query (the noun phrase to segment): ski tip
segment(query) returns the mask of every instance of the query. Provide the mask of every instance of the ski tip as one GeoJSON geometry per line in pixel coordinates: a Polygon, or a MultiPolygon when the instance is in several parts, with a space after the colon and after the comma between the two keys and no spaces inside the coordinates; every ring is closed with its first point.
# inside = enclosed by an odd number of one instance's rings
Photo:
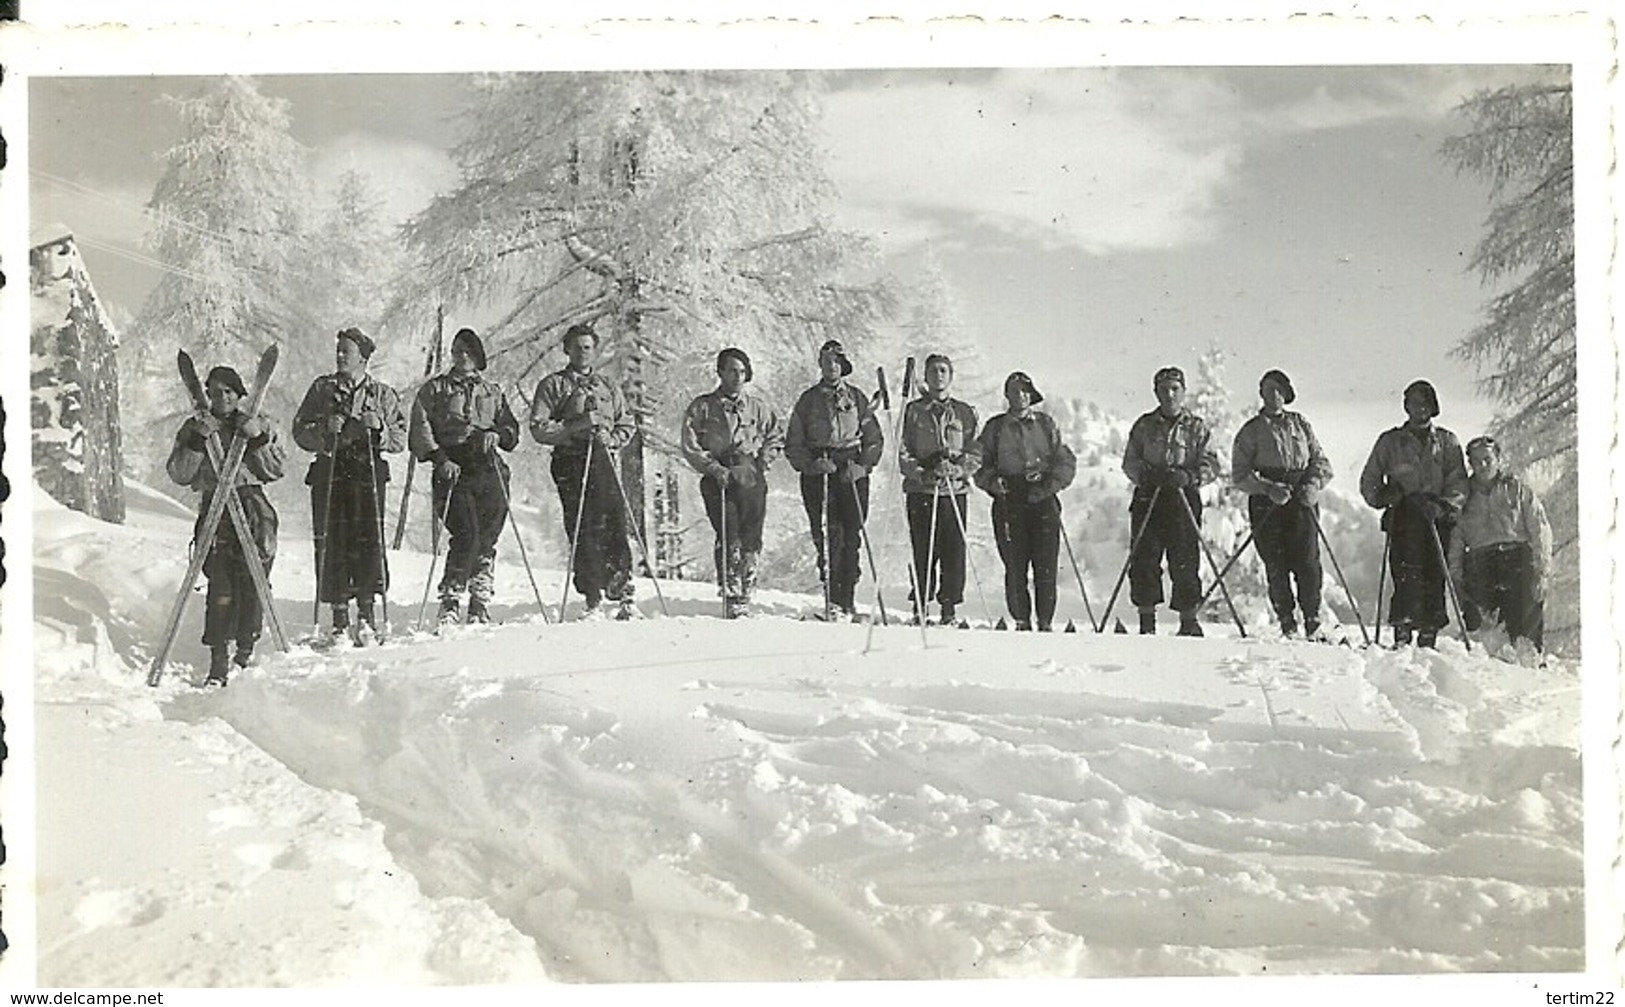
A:
{"type": "Polygon", "coordinates": [[[1069,620],[1064,628],[1063,632],[1068,633],[1077,633],[1077,628],[1075,622],[1069,619],[1069,620]]]}
{"type": "Polygon", "coordinates": [[[1126,627],[1120,618],[1115,619],[1114,633],[1127,635],[1128,631],[1126,627]]]}
{"type": "Polygon", "coordinates": [[[1002,617],[993,625],[995,630],[1005,631],[1009,629],[1009,627],[1005,619],[1002,617]]]}

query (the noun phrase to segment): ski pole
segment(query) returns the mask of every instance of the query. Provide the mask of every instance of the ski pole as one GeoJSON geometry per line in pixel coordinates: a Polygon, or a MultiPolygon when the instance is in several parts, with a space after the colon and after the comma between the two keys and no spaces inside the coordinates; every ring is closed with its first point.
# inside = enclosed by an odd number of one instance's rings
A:
{"type": "MultiPolygon", "coordinates": [[[[431,554],[431,563],[423,594],[417,626],[418,631],[422,631],[429,595],[433,583],[435,569],[439,556],[439,536],[435,536],[431,554]]],[[[447,521],[454,491],[458,481],[458,475],[454,474],[446,487],[446,498],[438,519],[441,525],[447,521]]],[[[433,481],[431,476],[431,497],[433,481]]]]}
{"type": "Polygon", "coordinates": [[[1441,569],[1442,574],[1448,591],[1448,595],[1454,606],[1457,620],[1461,630],[1460,634],[1466,650],[1471,653],[1472,648],[1455,583],[1450,571],[1444,549],[1435,522],[1424,515],[1441,569]]]}
{"type": "Polygon", "coordinates": [[[1385,512],[1385,517],[1389,517],[1384,528],[1384,546],[1379,568],[1379,578],[1377,587],[1376,612],[1374,617],[1373,628],[1376,645],[1381,646],[1381,631],[1385,586],[1385,577],[1388,571],[1392,534],[1391,526],[1392,522],[1389,512],[1385,512]]]}
{"type": "Polygon", "coordinates": [[[940,589],[940,576],[936,570],[936,539],[938,527],[938,513],[941,496],[940,483],[934,483],[927,546],[926,564],[923,573],[917,570],[915,576],[917,601],[916,610],[921,625],[925,625],[927,605],[934,588],[940,589]]]}
{"type": "Polygon", "coordinates": [[[965,514],[960,509],[959,496],[950,494],[950,510],[954,515],[962,546],[971,574],[976,586],[986,621],[992,625],[991,612],[982,583],[971,555],[967,531],[965,514]]]}
{"type": "Polygon", "coordinates": [[[718,556],[718,571],[724,610],[724,619],[732,618],[732,608],[730,602],[728,569],[729,551],[727,528],[727,495],[728,477],[724,476],[717,479],[719,490],[719,529],[718,556]]]}
{"type": "Polygon", "coordinates": [[[1063,519],[1060,523],[1062,540],[1065,545],[1069,561],[1077,580],[1091,626],[1095,625],[1094,615],[1081,572],[1063,519]]]}
{"type": "Polygon", "coordinates": [[[372,500],[375,512],[376,541],[380,574],[380,602],[383,625],[387,628],[389,624],[388,603],[389,571],[385,537],[385,519],[384,515],[385,499],[379,482],[378,455],[377,448],[378,432],[369,434],[369,456],[371,471],[372,500]]]}
{"type": "MultiPolygon", "coordinates": [[[[1201,548],[1208,561],[1210,569],[1217,575],[1217,567],[1206,541],[1202,536],[1200,528],[1187,498],[1183,491],[1176,490],[1176,495],[1201,548]]],[[[1216,581],[1242,637],[1247,637],[1244,624],[1234,605],[1227,588],[1222,579],[1216,577],[1216,581]]]]}
{"type": "Polygon", "coordinates": [[[866,512],[854,481],[848,483],[854,504],[857,509],[859,534],[867,557],[872,577],[875,581],[876,599],[882,626],[889,624],[882,594],[882,589],[866,527],[866,512]]]}
{"type": "Polygon", "coordinates": [[[825,619],[829,620],[832,616],[832,599],[831,588],[832,566],[831,550],[832,546],[829,509],[830,499],[830,481],[831,473],[823,473],[820,519],[820,525],[823,567],[822,576],[824,596],[825,619]]]}
{"type": "Polygon", "coordinates": [[[551,622],[545,608],[514,516],[509,491],[498,459],[492,451],[491,459],[496,478],[503,500],[509,526],[518,547],[523,565],[545,624],[551,622]]]}
{"type": "Polygon", "coordinates": [[[1097,633],[1103,633],[1134,558],[1151,520],[1162,486],[1153,487],[1145,515],[1138,530],[1131,537],[1130,548],[1105,610],[1102,615],[1102,620],[1096,630],[1097,633]]]}
{"type": "Polygon", "coordinates": [[[1309,507],[1309,512],[1315,524],[1318,535],[1331,561],[1338,580],[1350,602],[1362,633],[1362,638],[1367,646],[1371,645],[1372,639],[1367,630],[1356,599],[1349,587],[1331,544],[1320,523],[1317,508],[1309,507]]]}
{"type": "MultiPolygon", "coordinates": [[[[1241,557],[1249,545],[1254,542],[1257,528],[1249,528],[1248,533],[1238,547],[1219,571],[1213,584],[1208,587],[1202,594],[1199,604],[1205,603],[1216,589],[1224,577],[1241,557]]],[[[1268,521],[1268,514],[1264,520],[1268,521]]]]}
{"type": "Polygon", "coordinates": [[[589,437],[578,495],[577,513],[575,518],[573,531],[570,538],[566,569],[561,593],[560,622],[564,622],[570,584],[576,560],[583,519],[587,485],[590,474],[594,445],[596,436],[589,437]]]}
{"type": "Polygon", "coordinates": [[[331,529],[331,516],[334,480],[336,475],[339,431],[333,431],[328,458],[327,476],[323,490],[323,508],[320,532],[316,543],[317,561],[315,597],[313,601],[313,633],[320,633],[320,613],[327,573],[328,541],[331,529]]]}
{"type": "Polygon", "coordinates": [[[638,522],[632,512],[629,496],[626,491],[612,454],[610,467],[611,473],[623,504],[623,512],[631,529],[633,538],[638,544],[643,563],[649,574],[663,615],[670,616],[666,605],[654,567],[638,522]]]}

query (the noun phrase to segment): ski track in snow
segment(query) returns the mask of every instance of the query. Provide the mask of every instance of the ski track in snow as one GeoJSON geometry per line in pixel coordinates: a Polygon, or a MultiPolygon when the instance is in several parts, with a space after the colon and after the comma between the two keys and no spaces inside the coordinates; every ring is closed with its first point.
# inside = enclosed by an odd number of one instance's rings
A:
{"type": "MultiPolygon", "coordinates": [[[[178,863],[158,877],[75,876],[64,855],[56,888],[42,892],[42,977],[62,982],[229,984],[263,969],[259,982],[393,981],[784,979],[1577,969],[1583,966],[1578,680],[1573,668],[1528,669],[1442,642],[1439,653],[1366,651],[1297,642],[930,630],[922,651],[918,628],[830,626],[771,616],[736,624],[699,616],[543,626],[516,601],[508,625],[452,629],[441,636],[400,632],[417,613],[400,608],[395,639],[362,651],[267,653],[222,692],[190,689],[179,666],[156,693],[137,684],[180,570],[151,528],[111,529],[59,511],[40,515],[36,576],[42,742],[42,831],[100,793],[74,786],[89,759],[160,743],[184,758],[160,787],[203,788],[201,831],[233,851],[201,872],[218,891],[198,887],[178,863]],[[226,898],[281,873],[323,877],[312,926],[333,913],[354,933],[329,956],[290,952],[287,937],[232,932],[226,898]],[[225,934],[160,978],[110,965],[96,950],[112,931],[141,948],[156,927],[176,941],[210,911],[226,916],[225,934]],[[248,783],[210,794],[208,779],[226,766],[248,783]],[[80,753],[71,733],[90,725],[101,742],[80,753]]],[[[704,584],[664,585],[680,613],[714,609],[704,584]]],[[[288,548],[272,578],[283,591],[304,582],[309,560],[288,548]]],[[[422,583],[428,558],[397,554],[399,583],[422,583]]],[[[522,571],[501,570],[504,598],[529,597],[522,571]]],[[[81,836],[73,851],[94,871],[110,858],[81,836]]],[[[196,655],[196,601],[177,650],[196,655]]],[[[292,633],[302,624],[297,601],[278,598],[292,633]]]]}

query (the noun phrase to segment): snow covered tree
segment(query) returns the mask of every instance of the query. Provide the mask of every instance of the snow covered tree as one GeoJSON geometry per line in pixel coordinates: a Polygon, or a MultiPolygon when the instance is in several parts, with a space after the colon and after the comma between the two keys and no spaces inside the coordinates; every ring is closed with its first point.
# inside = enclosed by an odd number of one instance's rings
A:
{"type": "Polygon", "coordinates": [[[961,303],[945,273],[934,246],[927,246],[920,279],[909,287],[903,297],[905,306],[896,352],[887,354],[899,360],[912,356],[916,362],[915,384],[917,389],[923,379],[924,358],[929,354],[942,353],[954,361],[954,395],[976,406],[985,419],[989,408],[1002,402],[998,377],[989,374],[979,346],[965,321],[961,303]]]}
{"type": "Polygon", "coordinates": [[[1487,303],[1484,320],[1452,352],[1480,368],[1482,386],[1502,407],[1493,429],[1512,463],[1544,490],[1554,533],[1556,589],[1548,608],[1548,636],[1578,624],[1578,504],[1577,384],[1572,127],[1572,88],[1567,82],[1510,86],[1473,95],[1456,109],[1466,123],[1466,131],[1447,140],[1442,152],[1459,170],[1488,180],[1494,204],[1470,264],[1487,285],[1507,285],[1487,303]]]}
{"type": "Polygon", "coordinates": [[[322,321],[324,338],[351,324],[376,333],[388,307],[392,286],[398,279],[405,261],[405,249],[392,224],[384,218],[384,202],[367,175],[351,168],[342,175],[331,206],[311,237],[312,249],[308,260],[323,271],[325,280],[319,308],[313,312],[322,321]]]}
{"type": "Polygon", "coordinates": [[[269,408],[287,417],[299,392],[284,375],[303,369],[300,339],[314,332],[314,322],[305,309],[312,288],[322,285],[321,273],[308,261],[304,214],[313,198],[305,167],[306,149],[291,137],[286,102],[265,97],[249,78],[226,77],[195,98],[169,98],[185,125],[182,140],[163,154],[164,170],[148,204],[150,229],[147,240],[165,273],[139,312],[121,364],[128,376],[127,423],[139,475],[152,476],[161,464],[174,426],[190,408],[173,370],[175,349],[186,347],[204,365],[225,361],[245,371],[265,346],[274,341],[285,344],[281,375],[268,397],[269,408]]]}
{"type": "MultiPolygon", "coordinates": [[[[436,199],[406,226],[409,243],[421,261],[397,308],[412,312],[427,304],[496,307],[503,315],[485,331],[495,376],[527,399],[538,377],[564,362],[553,350],[573,322],[593,323],[600,337],[601,369],[623,383],[650,446],[672,454],[680,413],[689,397],[713,385],[716,350],[732,343],[753,356],[756,387],[787,408],[793,396],[813,378],[816,348],[827,338],[840,337],[858,361],[894,301],[867,240],[831,229],[826,210],[834,195],[818,144],[820,106],[817,79],[807,74],[708,71],[505,75],[482,78],[454,156],[463,176],[457,189],[436,199]]],[[[635,512],[639,510],[640,450],[622,453],[635,512]]]]}

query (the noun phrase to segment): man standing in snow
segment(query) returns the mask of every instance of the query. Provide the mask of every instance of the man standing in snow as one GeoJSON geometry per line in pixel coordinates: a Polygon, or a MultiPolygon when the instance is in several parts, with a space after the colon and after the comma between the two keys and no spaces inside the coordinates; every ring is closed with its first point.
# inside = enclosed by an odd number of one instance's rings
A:
{"type": "Polygon", "coordinates": [[[968,488],[981,463],[977,413],[972,406],[948,395],[953,376],[953,362],[943,354],[931,354],[925,358],[922,395],[905,405],[898,453],[915,569],[915,589],[924,594],[916,600],[916,611],[923,620],[928,602],[934,596],[940,605],[942,624],[952,624],[956,608],[963,600],[966,559],[964,534],[968,488]]]}
{"type": "Polygon", "coordinates": [[[458,622],[463,591],[468,593],[467,622],[488,622],[488,607],[493,594],[496,544],[508,515],[508,469],[496,450],[513,451],[519,442],[519,425],[499,385],[481,377],[487,362],[484,346],[474,330],[462,327],[451,340],[449,371],[426,382],[415,397],[410,419],[409,448],[418,460],[433,463],[432,508],[437,520],[443,515],[449,538],[444,572],[439,587],[441,623],[458,622]]]}
{"type": "Polygon", "coordinates": [[[1460,443],[1455,434],[1432,423],[1440,411],[1437,393],[1429,382],[1417,379],[1406,388],[1402,399],[1407,421],[1379,435],[1360,477],[1360,491],[1369,506],[1383,510],[1382,526],[1389,536],[1390,571],[1394,583],[1390,619],[1397,647],[1410,644],[1413,638],[1418,646],[1434,648],[1439,629],[1447,625],[1444,554],[1448,553],[1453,525],[1467,495],[1468,479],[1460,443]]]}
{"type": "Polygon", "coordinates": [[[1018,630],[1032,630],[1035,616],[1039,632],[1050,632],[1057,601],[1057,580],[1062,508],[1057,494],[1071,484],[1076,472],[1076,456],[1062,441],[1053,418],[1032,408],[1044,400],[1027,374],[1019,371],[1009,374],[1003,387],[1008,410],[989,419],[978,440],[979,465],[974,482],[993,497],[992,518],[1005,569],[1005,601],[1018,630]]]}
{"type": "Polygon", "coordinates": [[[244,548],[256,549],[268,576],[275,555],[278,517],[262,486],[283,476],[286,456],[271,422],[262,415],[247,418],[239,409],[247,393],[239,374],[228,366],[216,366],[204,382],[209,410],[189,417],[179,429],[165,468],[173,481],[203,494],[194,539],[218,487],[218,477],[205,446],[211,432],[220,436],[222,448],[228,451],[235,437],[248,439],[234,488],[254,541],[244,544],[231,520],[220,521],[212,543],[194,542],[194,548],[209,549],[202,568],[208,581],[202,642],[210,648],[209,684],[226,685],[230,663],[246,667],[261,632],[264,614],[261,601],[245,558],[244,548]],[[234,642],[235,654],[227,652],[234,642]]]}
{"type": "Polygon", "coordinates": [[[378,637],[374,600],[387,591],[387,558],[384,553],[382,503],[390,471],[382,453],[402,451],[406,445],[407,423],[397,391],[367,373],[375,342],[360,329],[351,327],[337,333],[335,353],[337,372],[317,378],[310,386],[293,419],[293,437],[297,445],[315,456],[304,480],[311,490],[313,529],[316,547],[318,600],[332,606],[332,631],[335,637],[350,631],[349,603],[353,598],[357,617],[353,640],[358,646],[378,637]]]}
{"type": "Polygon", "coordinates": [[[869,473],[878,462],[884,447],[883,433],[868,397],[846,381],[853,368],[839,340],[829,339],[819,349],[820,381],[803,392],[793,409],[786,434],[785,457],[801,477],[801,492],[815,547],[820,577],[825,584],[828,603],[825,618],[856,618],[854,595],[861,572],[859,553],[868,503],[869,473]]]}
{"type": "Polygon", "coordinates": [[[1210,433],[1204,421],[1185,408],[1186,382],[1181,368],[1169,366],[1157,370],[1153,383],[1159,406],[1138,418],[1131,427],[1121,468],[1135,486],[1131,501],[1131,540],[1140,543],[1130,559],[1130,597],[1139,612],[1139,633],[1155,634],[1157,606],[1163,602],[1162,565],[1165,555],[1172,592],[1171,607],[1180,614],[1179,636],[1203,636],[1196,614],[1201,599],[1199,530],[1202,508],[1199,487],[1217,478],[1220,463],[1210,444],[1210,433]]]}
{"type": "Polygon", "coordinates": [[[1232,479],[1235,486],[1249,494],[1247,506],[1257,552],[1264,564],[1270,602],[1279,619],[1284,636],[1294,636],[1299,629],[1294,610],[1293,581],[1306,637],[1314,638],[1319,632],[1322,578],[1319,543],[1318,497],[1334,472],[1309,422],[1301,414],[1284,408],[1296,400],[1293,385],[1282,371],[1272,369],[1264,374],[1258,387],[1263,408],[1240,428],[1233,441],[1232,479]]]}
{"type": "Polygon", "coordinates": [[[717,538],[714,553],[719,586],[728,619],[746,615],[761,547],[767,496],[767,470],[784,449],[784,432],[778,416],[767,402],[745,390],[753,375],[749,356],[741,349],[730,347],[719,352],[716,361],[719,387],[692,400],[686,411],[680,438],[685,458],[701,475],[700,492],[717,538]]]}
{"type": "Polygon", "coordinates": [[[1456,526],[1455,544],[1451,551],[1451,570],[1462,590],[1463,617],[1469,631],[1479,629],[1485,611],[1494,611],[1511,639],[1528,639],[1538,651],[1543,645],[1545,583],[1551,565],[1551,530],[1541,501],[1528,485],[1503,469],[1499,444],[1490,436],[1479,436],[1468,442],[1466,453],[1472,469],[1468,493],[1456,526]]]}
{"type": "Polygon", "coordinates": [[[562,343],[569,360],[565,367],[543,378],[536,389],[528,424],[537,442],[552,447],[551,473],[558,490],[574,557],[573,579],[577,590],[584,596],[587,616],[596,616],[605,597],[618,604],[617,618],[633,616],[633,587],[625,505],[620,492],[614,452],[629,443],[636,429],[620,388],[593,369],[599,340],[590,325],[576,324],[567,329],[562,343]]]}

